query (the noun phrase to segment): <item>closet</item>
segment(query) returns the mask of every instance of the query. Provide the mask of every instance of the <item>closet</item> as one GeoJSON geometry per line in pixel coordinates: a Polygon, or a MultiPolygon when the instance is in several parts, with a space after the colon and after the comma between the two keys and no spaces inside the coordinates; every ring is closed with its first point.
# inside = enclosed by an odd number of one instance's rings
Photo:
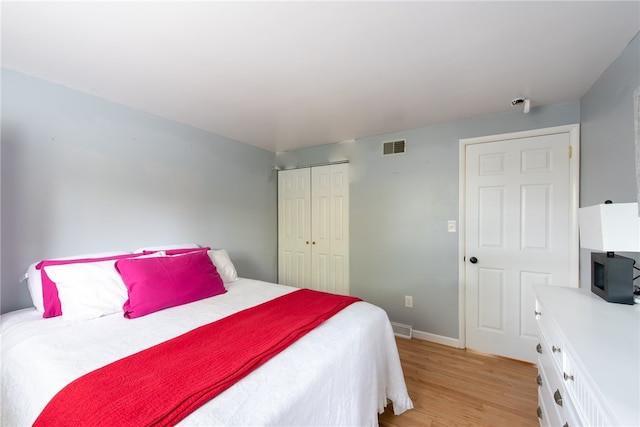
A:
{"type": "Polygon", "coordinates": [[[278,280],[280,284],[341,294],[349,294],[349,189],[348,162],[323,166],[278,171],[278,280]]]}

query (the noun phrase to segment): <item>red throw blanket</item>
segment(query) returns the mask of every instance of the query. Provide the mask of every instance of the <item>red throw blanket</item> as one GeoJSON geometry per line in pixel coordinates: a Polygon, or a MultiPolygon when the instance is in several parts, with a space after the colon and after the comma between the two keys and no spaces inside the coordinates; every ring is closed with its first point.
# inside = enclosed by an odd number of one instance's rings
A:
{"type": "Polygon", "coordinates": [[[301,289],[254,307],[244,310],[112,363],[87,374],[72,382],[55,395],[35,421],[34,426],[78,426],[82,425],[101,426],[156,426],[173,425],[244,377],[327,319],[359,299],[305,289],[301,289]]]}

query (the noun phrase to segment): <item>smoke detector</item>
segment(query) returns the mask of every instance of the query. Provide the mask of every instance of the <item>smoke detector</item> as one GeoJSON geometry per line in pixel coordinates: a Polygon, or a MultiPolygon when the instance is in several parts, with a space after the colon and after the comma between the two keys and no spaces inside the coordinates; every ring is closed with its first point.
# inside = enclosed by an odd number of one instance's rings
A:
{"type": "Polygon", "coordinates": [[[523,98],[519,97],[521,98],[516,98],[511,101],[511,105],[514,106],[524,104],[524,108],[523,111],[525,114],[529,113],[530,109],[530,99],[526,98],[523,98]]]}

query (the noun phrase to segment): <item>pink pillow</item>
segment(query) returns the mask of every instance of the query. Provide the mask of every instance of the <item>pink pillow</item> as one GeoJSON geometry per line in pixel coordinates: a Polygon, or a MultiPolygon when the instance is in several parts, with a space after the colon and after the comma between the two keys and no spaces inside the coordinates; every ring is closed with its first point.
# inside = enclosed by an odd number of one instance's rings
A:
{"type": "Polygon", "coordinates": [[[150,258],[141,258],[121,259],[116,262],[116,268],[119,272],[128,290],[129,297],[123,307],[125,317],[130,319],[142,316],[163,309],[196,301],[226,292],[223,282],[205,249],[180,255],[150,258]]]}
{"type": "Polygon", "coordinates": [[[43,314],[43,318],[55,317],[62,315],[61,305],[56,284],[50,279],[45,270],[44,267],[50,266],[70,264],[93,262],[112,260],[124,258],[140,256],[140,254],[124,254],[95,258],[64,259],[52,260],[44,260],[36,265],[36,269],[41,270],[43,301],[44,310],[43,314]]]}
{"type": "MultiPolygon", "coordinates": [[[[164,249],[162,250],[167,256],[183,254],[193,252],[202,251],[206,251],[210,250],[209,246],[204,248],[188,248],[168,249],[164,249]]],[[[152,250],[143,250],[142,253],[146,255],[152,254],[160,251],[152,250]]]]}

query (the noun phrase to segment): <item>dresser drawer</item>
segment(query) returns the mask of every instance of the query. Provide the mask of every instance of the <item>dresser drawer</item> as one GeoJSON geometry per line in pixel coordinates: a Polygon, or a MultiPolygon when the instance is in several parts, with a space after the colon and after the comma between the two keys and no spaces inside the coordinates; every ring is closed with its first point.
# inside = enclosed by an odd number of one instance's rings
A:
{"type": "Polygon", "coordinates": [[[566,390],[567,396],[566,402],[563,406],[562,414],[563,424],[560,424],[564,427],[570,427],[581,426],[588,425],[583,422],[579,420],[581,419],[577,415],[575,407],[573,404],[573,399],[569,398],[569,394],[566,390]]]}
{"type": "Polygon", "coordinates": [[[538,329],[544,336],[548,345],[549,351],[552,358],[557,367],[561,370],[563,365],[563,357],[562,353],[563,343],[552,321],[549,317],[544,307],[538,302],[536,302],[536,320],[538,325],[538,329]]]}
{"type": "Polygon", "coordinates": [[[538,415],[541,426],[548,426],[553,427],[560,426],[561,417],[556,405],[553,401],[553,397],[550,393],[548,388],[544,387],[545,379],[543,375],[543,386],[539,387],[538,392],[539,411],[538,415]]]}
{"type": "Polygon", "coordinates": [[[545,317],[544,307],[537,305],[538,316],[537,314],[539,340],[538,353],[538,365],[540,382],[539,395],[540,406],[544,408],[544,413],[549,421],[549,425],[566,427],[584,425],[584,423],[579,422],[572,400],[572,394],[568,392],[566,385],[567,381],[564,375],[565,370],[566,350],[561,337],[557,332],[551,320],[545,317]]]}
{"type": "Polygon", "coordinates": [[[538,354],[538,367],[544,378],[546,379],[543,384],[543,387],[555,390],[563,387],[564,385],[561,377],[562,367],[561,369],[562,360],[561,358],[559,364],[556,356],[557,352],[553,352],[552,347],[546,334],[544,329],[540,328],[539,331],[539,344],[537,348],[538,354]]]}
{"type": "Polygon", "coordinates": [[[563,374],[564,386],[576,408],[580,410],[574,409],[574,416],[582,425],[597,426],[609,426],[616,424],[606,413],[601,406],[601,401],[598,397],[595,387],[591,382],[588,376],[578,367],[574,357],[569,350],[563,355],[563,374]]]}
{"type": "Polygon", "coordinates": [[[539,404],[543,411],[543,419],[548,420],[549,424],[541,423],[544,425],[558,426],[567,427],[585,425],[584,423],[580,422],[573,404],[570,393],[563,386],[562,381],[559,377],[557,371],[546,372],[544,369],[539,369],[539,381],[540,385],[538,394],[539,398],[539,404]]]}
{"type": "Polygon", "coordinates": [[[551,422],[551,418],[549,414],[549,410],[546,407],[545,399],[543,398],[542,393],[543,392],[540,387],[538,390],[538,412],[537,414],[540,426],[543,427],[551,427],[550,420],[551,422]]]}

